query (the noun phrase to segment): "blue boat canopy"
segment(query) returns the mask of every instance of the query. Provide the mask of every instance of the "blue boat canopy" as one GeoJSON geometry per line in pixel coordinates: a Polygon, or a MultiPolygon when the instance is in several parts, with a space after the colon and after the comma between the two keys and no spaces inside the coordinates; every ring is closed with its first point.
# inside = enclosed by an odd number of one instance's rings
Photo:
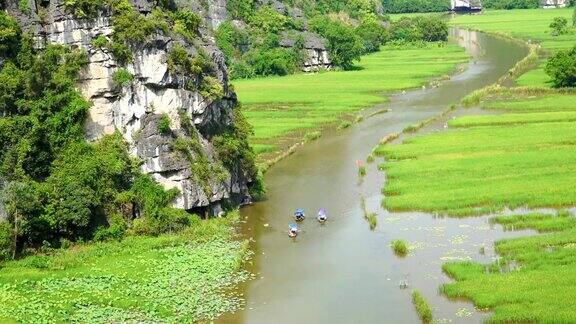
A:
{"type": "Polygon", "coordinates": [[[294,214],[304,214],[304,210],[300,208],[296,209],[296,210],[294,214]]]}
{"type": "Polygon", "coordinates": [[[290,225],[289,223],[289,228],[292,229],[298,229],[298,228],[297,224],[293,223],[291,223],[290,225]]]}
{"type": "Polygon", "coordinates": [[[318,213],[320,215],[326,215],[326,210],[323,208],[321,208],[318,213]]]}

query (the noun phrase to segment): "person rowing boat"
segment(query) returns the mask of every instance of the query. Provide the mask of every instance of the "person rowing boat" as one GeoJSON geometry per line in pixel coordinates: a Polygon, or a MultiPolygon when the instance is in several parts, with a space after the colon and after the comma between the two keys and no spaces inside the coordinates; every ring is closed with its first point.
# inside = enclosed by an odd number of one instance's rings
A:
{"type": "Polygon", "coordinates": [[[294,238],[298,235],[299,230],[297,224],[293,223],[291,224],[289,224],[288,236],[294,238]]]}
{"type": "Polygon", "coordinates": [[[305,214],[303,209],[299,208],[300,209],[296,209],[296,211],[294,213],[294,219],[299,222],[304,220],[305,218],[305,214]]]}
{"type": "Polygon", "coordinates": [[[318,213],[317,218],[317,220],[321,223],[323,223],[327,221],[327,217],[326,210],[323,208],[321,208],[318,213]]]}

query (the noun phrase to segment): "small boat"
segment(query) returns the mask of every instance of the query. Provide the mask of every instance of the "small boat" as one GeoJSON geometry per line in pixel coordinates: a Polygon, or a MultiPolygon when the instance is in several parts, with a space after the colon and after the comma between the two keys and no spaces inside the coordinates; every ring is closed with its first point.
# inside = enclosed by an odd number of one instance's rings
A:
{"type": "Polygon", "coordinates": [[[319,211],[317,216],[317,220],[321,223],[323,223],[327,221],[327,216],[326,212],[324,208],[321,208],[319,211]]]}
{"type": "Polygon", "coordinates": [[[298,228],[297,224],[291,223],[293,224],[289,224],[288,236],[294,238],[297,236],[299,231],[298,228]]]}
{"type": "Polygon", "coordinates": [[[299,221],[303,221],[305,219],[305,215],[304,210],[299,208],[300,209],[296,209],[296,211],[294,213],[294,219],[299,222],[299,221]]]}

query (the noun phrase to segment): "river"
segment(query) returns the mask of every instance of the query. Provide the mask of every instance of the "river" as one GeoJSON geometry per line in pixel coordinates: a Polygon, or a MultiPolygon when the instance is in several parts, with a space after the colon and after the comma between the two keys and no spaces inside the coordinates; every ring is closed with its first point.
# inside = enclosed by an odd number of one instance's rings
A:
{"type": "MultiPolygon", "coordinates": [[[[477,311],[469,302],[448,300],[438,292],[438,287],[449,280],[441,271],[442,263],[452,260],[472,260],[489,263],[494,257],[493,240],[525,234],[502,231],[501,227],[490,225],[486,216],[462,219],[440,218],[424,213],[393,213],[383,210],[380,206],[385,175],[376,169],[377,163],[369,164],[366,178],[360,184],[355,160],[363,160],[384,135],[400,131],[406,126],[436,115],[474,90],[495,82],[518,61],[527,54],[527,49],[516,43],[477,32],[453,29],[450,34],[473,57],[464,70],[435,88],[419,89],[392,96],[390,102],[374,109],[391,108],[390,112],[373,116],[345,131],[329,131],[320,139],[306,145],[270,169],[266,175],[268,199],[242,209],[242,234],[253,238],[254,257],[248,268],[256,277],[239,288],[246,300],[245,310],[222,317],[220,323],[419,323],[411,301],[411,289],[418,289],[432,306],[435,319],[440,322],[480,322],[488,314],[477,311]],[[285,235],[293,210],[298,207],[305,208],[309,217],[301,226],[302,231],[295,241],[285,235]],[[413,251],[405,258],[397,258],[388,244],[395,239],[403,239],[410,243],[413,251]],[[360,197],[365,197],[368,209],[377,212],[378,226],[371,232],[360,207],[360,197]],[[330,220],[321,226],[313,218],[320,206],[327,209],[330,220]],[[400,281],[408,282],[408,289],[399,288],[400,281]]],[[[469,114],[469,110],[458,109],[454,114],[469,114]]],[[[442,128],[441,122],[431,128],[442,128]]]]}

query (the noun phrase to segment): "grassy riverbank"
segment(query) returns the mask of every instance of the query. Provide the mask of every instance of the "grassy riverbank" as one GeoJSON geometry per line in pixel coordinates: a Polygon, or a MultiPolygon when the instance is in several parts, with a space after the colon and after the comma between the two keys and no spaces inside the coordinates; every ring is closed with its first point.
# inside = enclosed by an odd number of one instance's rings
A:
{"type": "Polygon", "coordinates": [[[301,74],[282,77],[271,77],[234,81],[234,86],[243,105],[246,116],[255,129],[255,134],[251,140],[258,152],[277,150],[281,147],[287,147],[304,138],[305,134],[327,124],[338,122],[343,116],[355,113],[359,110],[386,101],[385,94],[403,89],[417,87],[425,84],[435,77],[441,77],[453,71],[457,64],[465,62],[468,58],[463,49],[453,44],[432,43],[419,47],[415,46],[403,47],[385,47],[379,52],[363,57],[356,71],[334,71],[311,74],[301,74]]]}
{"type": "MultiPolygon", "coordinates": [[[[571,33],[557,36],[553,36],[549,26],[554,17],[563,17],[571,21],[573,8],[565,8],[561,9],[531,9],[509,10],[487,10],[478,15],[459,15],[450,20],[451,25],[463,27],[507,36],[524,40],[528,42],[541,44],[543,58],[556,51],[573,47],[576,40],[576,33],[571,33]]],[[[544,58],[538,65],[538,68],[531,70],[516,80],[517,84],[523,86],[548,86],[549,78],[544,72],[543,68],[545,64],[544,58]]]]}
{"type": "Polygon", "coordinates": [[[0,322],[160,322],[188,322],[211,319],[225,312],[233,311],[242,306],[242,300],[237,296],[225,292],[226,289],[248,278],[249,274],[240,269],[247,252],[247,242],[234,241],[231,230],[235,215],[229,217],[198,222],[181,233],[156,237],[129,237],[119,242],[98,243],[74,246],[70,249],[55,251],[46,255],[37,255],[4,264],[0,269],[0,322]]]}

